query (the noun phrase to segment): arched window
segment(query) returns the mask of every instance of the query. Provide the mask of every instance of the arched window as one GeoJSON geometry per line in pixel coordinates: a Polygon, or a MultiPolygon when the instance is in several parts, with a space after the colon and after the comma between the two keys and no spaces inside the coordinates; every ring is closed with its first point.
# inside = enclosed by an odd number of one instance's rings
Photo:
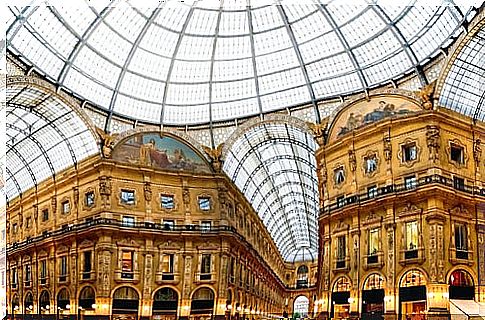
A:
{"type": "Polygon", "coordinates": [[[384,279],[380,274],[374,273],[372,274],[370,274],[366,279],[364,285],[364,290],[370,290],[383,289],[384,287],[384,279]]]}
{"type": "Polygon", "coordinates": [[[49,313],[49,309],[51,308],[50,303],[50,295],[48,291],[47,290],[43,290],[40,295],[39,298],[39,313],[49,313]]]}
{"type": "Polygon", "coordinates": [[[31,292],[28,292],[25,297],[24,300],[24,313],[28,313],[32,312],[33,308],[33,296],[31,292]]]}
{"type": "Polygon", "coordinates": [[[346,292],[350,291],[351,285],[351,283],[349,279],[345,277],[340,277],[335,283],[333,288],[333,292],[346,292]]]}
{"type": "Polygon", "coordinates": [[[69,292],[65,287],[58,292],[57,299],[57,307],[63,309],[67,309],[67,305],[71,304],[70,303],[70,297],[69,292]]]}
{"type": "Polygon", "coordinates": [[[113,301],[112,310],[113,314],[137,315],[138,311],[139,303],[139,297],[138,292],[134,289],[130,287],[120,287],[114,292],[113,297],[113,301]]]}
{"type": "Polygon", "coordinates": [[[214,303],[214,293],[211,289],[207,288],[198,288],[194,293],[192,297],[191,308],[191,314],[206,314],[211,315],[213,311],[214,303]]]}
{"type": "Polygon", "coordinates": [[[450,275],[449,282],[449,295],[450,299],[473,300],[475,295],[475,289],[473,279],[467,271],[463,270],[456,270],[450,275]]]}
{"type": "Polygon", "coordinates": [[[417,270],[410,270],[401,278],[400,287],[405,287],[422,286],[426,285],[426,280],[424,275],[421,271],[417,270]]]}
{"type": "Polygon", "coordinates": [[[175,290],[171,288],[166,287],[160,289],[156,292],[154,296],[153,309],[153,314],[177,314],[178,299],[178,295],[175,290]]]}
{"type": "Polygon", "coordinates": [[[12,299],[12,314],[14,314],[18,312],[20,308],[20,303],[18,294],[15,294],[12,299]]]}
{"type": "Polygon", "coordinates": [[[92,309],[94,304],[95,304],[95,292],[93,288],[89,286],[87,286],[82,289],[79,296],[79,306],[83,308],[84,309],[92,309]]]}

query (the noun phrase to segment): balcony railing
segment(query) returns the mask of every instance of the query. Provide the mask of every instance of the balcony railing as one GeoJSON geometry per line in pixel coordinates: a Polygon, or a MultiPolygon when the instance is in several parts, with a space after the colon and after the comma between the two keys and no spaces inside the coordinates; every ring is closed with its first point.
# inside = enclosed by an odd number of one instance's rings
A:
{"type": "Polygon", "coordinates": [[[361,203],[365,204],[366,201],[382,198],[391,194],[399,194],[415,190],[421,187],[435,184],[452,188],[461,192],[476,196],[485,197],[485,188],[480,188],[476,186],[466,184],[456,183],[456,180],[440,175],[434,174],[436,175],[423,176],[416,180],[414,189],[409,190],[409,184],[404,183],[388,185],[383,187],[378,188],[376,192],[371,195],[366,191],[358,194],[350,195],[343,199],[337,199],[329,205],[321,209],[321,215],[327,215],[335,211],[340,210],[345,207],[361,203]]]}
{"type": "MultiPolygon", "coordinates": [[[[171,234],[182,234],[187,233],[205,235],[217,235],[221,233],[229,233],[236,238],[241,243],[246,245],[251,248],[253,247],[249,241],[232,226],[212,226],[209,232],[202,230],[201,225],[188,224],[174,225],[167,229],[163,223],[143,222],[135,222],[129,226],[124,225],[121,220],[97,217],[77,224],[71,224],[67,227],[58,229],[53,231],[43,231],[41,235],[36,236],[20,242],[15,242],[7,246],[7,255],[39,242],[56,237],[74,234],[94,228],[119,228],[120,230],[153,232],[171,234]]],[[[251,249],[254,255],[263,261],[265,260],[257,250],[251,249]]],[[[67,282],[67,275],[58,277],[60,282],[67,282]]],[[[269,270],[277,280],[280,277],[269,267],[269,270]]],[[[284,286],[282,280],[280,285],[284,286]]]]}

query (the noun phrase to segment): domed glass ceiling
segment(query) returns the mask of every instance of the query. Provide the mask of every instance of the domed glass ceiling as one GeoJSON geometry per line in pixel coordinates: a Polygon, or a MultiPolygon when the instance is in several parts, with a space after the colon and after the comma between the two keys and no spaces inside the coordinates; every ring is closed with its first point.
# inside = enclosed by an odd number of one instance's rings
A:
{"type": "Polygon", "coordinates": [[[223,0],[217,8],[202,1],[161,1],[158,8],[136,8],[126,1],[109,7],[98,5],[104,1],[94,1],[95,8],[87,5],[10,7],[11,16],[7,36],[9,50],[37,68],[55,82],[113,114],[153,123],[172,124],[208,123],[255,115],[306,103],[315,104],[320,99],[361,91],[412,71],[422,76],[421,65],[460,32],[460,26],[466,12],[455,6],[418,6],[342,5],[316,2],[299,5],[262,5],[258,2],[223,0]]]}

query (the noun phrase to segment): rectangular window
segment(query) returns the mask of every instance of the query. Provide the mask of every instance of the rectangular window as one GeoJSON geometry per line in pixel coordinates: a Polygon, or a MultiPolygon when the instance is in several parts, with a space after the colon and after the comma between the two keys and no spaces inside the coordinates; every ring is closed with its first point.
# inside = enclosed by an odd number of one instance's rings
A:
{"type": "Polygon", "coordinates": [[[201,274],[210,274],[211,272],[211,255],[209,254],[202,254],[201,263],[201,274]]]}
{"type": "Polygon", "coordinates": [[[417,221],[413,221],[411,222],[407,222],[406,225],[406,250],[409,251],[417,251],[418,247],[418,223],[417,221]]]}
{"type": "Polygon", "coordinates": [[[200,197],[198,198],[199,208],[204,211],[209,211],[211,208],[210,198],[208,197],[200,197]]]}
{"type": "Polygon", "coordinates": [[[373,198],[377,196],[377,187],[375,184],[374,186],[368,187],[367,191],[368,197],[369,198],[373,198]]]}
{"type": "Polygon", "coordinates": [[[94,206],[95,202],[95,195],[93,191],[88,191],[90,192],[85,193],[85,205],[86,207],[90,207],[94,206]]]}
{"type": "Polygon", "coordinates": [[[121,190],[121,203],[123,204],[130,205],[134,205],[135,203],[135,192],[132,190],[121,190]]]}
{"type": "Polygon", "coordinates": [[[48,209],[44,209],[42,212],[42,221],[47,221],[49,218],[49,213],[48,209]]]}
{"type": "Polygon", "coordinates": [[[31,217],[27,217],[26,220],[26,227],[27,229],[31,227],[31,217]]]}
{"type": "Polygon", "coordinates": [[[122,225],[128,227],[134,227],[135,225],[135,218],[132,216],[123,216],[122,221],[122,225]]]}
{"type": "Polygon", "coordinates": [[[174,220],[163,220],[163,228],[166,230],[173,230],[174,228],[175,223],[174,220]]]}
{"type": "Polygon", "coordinates": [[[461,259],[468,259],[468,251],[467,226],[464,224],[455,224],[455,242],[456,254],[456,258],[461,259]]]}
{"type": "Polygon", "coordinates": [[[31,265],[26,265],[25,268],[25,281],[24,281],[26,286],[30,286],[31,280],[31,265]]]}
{"type": "Polygon", "coordinates": [[[164,254],[162,260],[162,273],[166,273],[170,274],[174,273],[174,254],[164,254]]]}
{"type": "Polygon", "coordinates": [[[65,201],[61,203],[62,207],[62,214],[66,214],[70,213],[70,203],[69,201],[65,201]]]}
{"type": "Polygon", "coordinates": [[[43,279],[47,277],[47,261],[45,260],[41,260],[40,263],[40,278],[43,279]]]}
{"type": "Polygon", "coordinates": [[[13,234],[17,234],[18,230],[18,224],[16,223],[14,223],[12,227],[12,232],[13,234]]]}
{"type": "Polygon", "coordinates": [[[406,162],[413,161],[417,159],[417,148],[415,143],[411,143],[403,146],[402,145],[402,149],[403,161],[406,162]]]}
{"type": "Polygon", "coordinates": [[[92,269],[92,252],[90,251],[85,251],[83,254],[84,261],[83,266],[83,272],[86,273],[90,273],[92,269]]]}
{"type": "Polygon", "coordinates": [[[201,231],[205,233],[211,231],[211,221],[201,221],[201,231]]]}
{"type": "Polygon", "coordinates": [[[465,179],[454,176],[453,178],[454,188],[459,190],[463,190],[465,189],[465,185],[464,180],[465,179]]]}
{"type": "Polygon", "coordinates": [[[406,191],[407,190],[415,189],[417,185],[417,181],[415,176],[408,176],[410,177],[405,177],[404,182],[406,191]]]}
{"type": "Polygon", "coordinates": [[[60,267],[59,271],[60,281],[64,281],[66,280],[67,272],[67,256],[62,256],[60,259],[60,267]]]}
{"type": "Polygon", "coordinates": [[[171,195],[161,195],[161,199],[160,200],[162,209],[173,209],[174,207],[174,197],[171,195]]]}
{"type": "Polygon", "coordinates": [[[18,280],[18,273],[16,268],[12,269],[12,286],[15,287],[17,286],[18,280]]]}
{"type": "Polygon", "coordinates": [[[346,236],[339,236],[337,239],[337,261],[344,261],[346,256],[346,236]]]}
{"type": "Polygon", "coordinates": [[[464,164],[464,149],[461,147],[457,145],[453,144],[451,144],[450,153],[451,160],[458,163],[459,164],[464,164]]]}
{"type": "Polygon", "coordinates": [[[379,228],[374,228],[369,231],[369,255],[377,255],[377,254],[379,250],[379,228]]]}
{"type": "Polygon", "coordinates": [[[133,273],[134,267],[133,263],[134,253],[133,251],[122,251],[122,272],[121,277],[127,279],[133,279],[133,273]]]}

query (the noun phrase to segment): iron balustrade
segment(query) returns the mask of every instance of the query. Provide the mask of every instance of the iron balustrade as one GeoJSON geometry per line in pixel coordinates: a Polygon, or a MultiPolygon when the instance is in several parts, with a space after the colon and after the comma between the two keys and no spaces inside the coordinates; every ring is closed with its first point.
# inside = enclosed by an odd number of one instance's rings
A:
{"type": "Polygon", "coordinates": [[[360,203],[365,204],[367,201],[379,199],[391,194],[398,194],[406,192],[415,191],[421,187],[436,184],[452,188],[457,191],[466,193],[475,196],[485,197],[485,188],[481,188],[471,185],[462,183],[461,180],[458,184],[456,179],[449,178],[438,174],[421,177],[415,181],[413,188],[409,188],[409,184],[403,183],[393,184],[378,188],[377,191],[371,194],[367,191],[357,194],[347,196],[344,199],[340,198],[336,199],[332,204],[321,209],[321,215],[327,215],[335,211],[341,210],[344,207],[360,203]]]}

